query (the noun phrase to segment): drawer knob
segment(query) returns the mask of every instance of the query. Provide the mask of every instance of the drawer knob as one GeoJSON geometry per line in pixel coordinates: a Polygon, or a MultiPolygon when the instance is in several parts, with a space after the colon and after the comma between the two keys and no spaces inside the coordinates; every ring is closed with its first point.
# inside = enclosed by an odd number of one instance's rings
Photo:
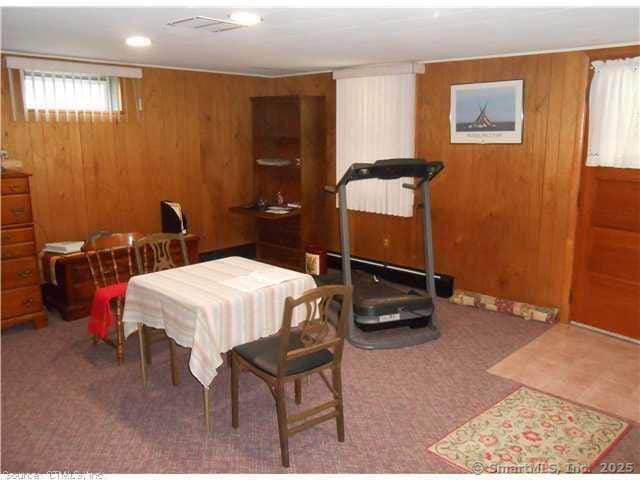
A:
{"type": "Polygon", "coordinates": [[[22,303],[26,306],[30,306],[34,304],[34,299],[32,298],[27,298],[29,299],[25,299],[22,303]]]}
{"type": "Polygon", "coordinates": [[[21,207],[14,207],[16,208],[12,208],[11,211],[14,215],[15,216],[21,216],[25,214],[25,209],[21,207]]]}
{"type": "Polygon", "coordinates": [[[20,277],[25,278],[29,277],[32,273],[33,271],[30,269],[26,269],[24,270],[18,274],[20,277]]]}
{"type": "Polygon", "coordinates": [[[9,187],[10,190],[14,192],[20,190],[20,185],[18,184],[10,184],[9,187]]]}
{"type": "Polygon", "coordinates": [[[6,252],[2,254],[2,260],[4,260],[13,258],[13,254],[8,252],[6,252]]]}

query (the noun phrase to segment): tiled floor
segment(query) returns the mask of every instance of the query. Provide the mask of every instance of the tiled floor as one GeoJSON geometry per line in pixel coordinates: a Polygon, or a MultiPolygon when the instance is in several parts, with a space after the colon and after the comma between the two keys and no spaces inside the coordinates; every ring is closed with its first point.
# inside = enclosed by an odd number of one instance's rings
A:
{"type": "Polygon", "coordinates": [[[492,374],[502,376],[531,387],[635,421],[640,423],[640,346],[601,334],[565,324],[558,324],[542,335],[496,364],[487,371],[492,374]]]}

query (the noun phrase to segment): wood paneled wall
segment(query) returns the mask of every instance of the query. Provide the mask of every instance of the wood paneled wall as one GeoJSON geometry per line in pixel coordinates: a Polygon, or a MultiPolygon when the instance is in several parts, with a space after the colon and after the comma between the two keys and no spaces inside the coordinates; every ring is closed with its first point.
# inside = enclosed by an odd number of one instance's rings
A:
{"type": "MultiPolygon", "coordinates": [[[[589,63],[583,52],[572,52],[430,65],[418,85],[418,124],[416,144],[417,156],[444,160],[443,176],[433,184],[434,234],[437,270],[454,274],[460,287],[506,298],[562,308],[562,315],[566,315],[572,265],[572,255],[589,63]],[[519,145],[452,145],[449,141],[449,88],[451,84],[524,79],[524,121],[523,142],[519,145]]],[[[412,253],[413,264],[422,261],[412,253]]]]}
{"type": "MultiPolygon", "coordinates": [[[[445,170],[432,184],[436,270],[454,275],[458,287],[517,300],[562,307],[561,315],[566,316],[571,274],[577,197],[585,113],[589,58],[585,51],[430,64],[418,80],[416,156],[445,162],[445,170]],[[524,137],[522,145],[452,145],[449,141],[449,89],[452,84],[505,80],[524,79],[524,137]]],[[[141,121],[113,124],[22,124],[9,121],[6,92],[3,85],[3,144],[34,173],[35,212],[39,227],[39,241],[79,238],[96,229],[153,231],[159,228],[158,202],[166,197],[182,202],[188,213],[193,231],[203,236],[203,251],[254,241],[256,236],[250,221],[227,213],[227,207],[251,200],[250,95],[321,94],[327,97],[327,184],[335,184],[335,83],[329,74],[266,79],[144,68],[143,95],[144,113],[141,121]]],[[[352,254],[417,268],[423,267],[420,217],[406,218],[351,212],[352,254]]],[[[333,196],[326,195],[324,222],[316,227],[325,234],[325,247],[339,250],[337,214],[333,196]]]]}
{"type": "MultiPolygon", "coordinates": [[[[432,184],[434,241],[436,270],[455,275],[458,287],[517,300],[562,307],[562,315],[566,315],[572,265],[573,240],[589,60],[584,52],[564,53],[429,64],[424,75],[418,76],[417,101],[416,156],[423,158],[444,161],[446,170],[432,184]],[[522,145],[451,145],[449,138],[450,85],[494,81],[524,79],[524,136],[522,145]]],[[[417,268],[423,268],[422,227],[419,214],[409,219],[350,211],[353,254],[417,268]]],[[[326,94],[330,103],[335,102],[335,84],[328,75],[276,79],[272,85],[276,92],[326,94]]],[[[330,200],[326,206],[326,224],[318,227],[327,229],[327,248],[339,249],[336,205],[330,200]]],[[[330,119],[330,151],[327,183],[335,183],[335,114],[330,119]]]]}
{"type": "Polygon", "coordinates": [[[262,78],[212,74],[176,70],[144,68],[141,92],[143,111],[138,118],[135,113],[130,81],[125,79],[123,87],[129,114],[114,122],[100,120],[23,122],[12,120],[7,85],[7,69],[2,67],[2,145],[32,173],[33,202],[38,245],[44,242],[84,238],[91,232],[99,230],[155,232],[160,230],[159,201],[165,199],[181,202],[188,217],[190,231],[201,236],[201,250],[209,250],[253,242],[255,237],[254,226],[246,218],[228,213],[228,207],[251,201],[252,177],[250,96],[257,94],[262,78]]]}

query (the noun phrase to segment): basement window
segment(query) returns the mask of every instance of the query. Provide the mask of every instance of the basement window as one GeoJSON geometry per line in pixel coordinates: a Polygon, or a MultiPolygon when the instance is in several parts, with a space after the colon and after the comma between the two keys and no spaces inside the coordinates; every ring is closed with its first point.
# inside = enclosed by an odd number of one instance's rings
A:
{"type": "Polygon", "coordinates": [[[141,68],[95,63],[87,63],[26,57],[7,56],[5,61],[8,72],[8,83],[13,121],[47,121],[92,120],[117,120],[121,114],[128,115],[124,106],[135,105],[136,114],[142,111],[141,89],[140,84],[143,73],[141,68]]]}
{"type": "Polygon", "coordinates": [[[25,108],[29,110],[52,111],[78,111],[101,112],[117,112],[121,110],[121,100],[120,83],[117,77],[96,76],[92,77],[81,74],[66,73],[62,76],[49,72],[24,71],[23,86],[25,108]]]}

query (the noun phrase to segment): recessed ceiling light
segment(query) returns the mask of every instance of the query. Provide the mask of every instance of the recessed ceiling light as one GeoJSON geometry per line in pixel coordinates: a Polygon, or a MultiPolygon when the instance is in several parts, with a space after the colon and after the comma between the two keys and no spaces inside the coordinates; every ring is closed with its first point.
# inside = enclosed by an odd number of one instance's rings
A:
{"type": "Polygon", "coordinates": [[[235,12],[228,16],[230,20],[235,23],[246,26],[250,26],[258,24],[262,22],[262,17],[256,14],[248,12],[235,12]]]}
{"type": "Polygon", "coordinates": [[[131,36],[126,39],[126,44],[132,47],[145,47],[150,46],[152,42],[149,38],[142,36],[131,36]]]}

